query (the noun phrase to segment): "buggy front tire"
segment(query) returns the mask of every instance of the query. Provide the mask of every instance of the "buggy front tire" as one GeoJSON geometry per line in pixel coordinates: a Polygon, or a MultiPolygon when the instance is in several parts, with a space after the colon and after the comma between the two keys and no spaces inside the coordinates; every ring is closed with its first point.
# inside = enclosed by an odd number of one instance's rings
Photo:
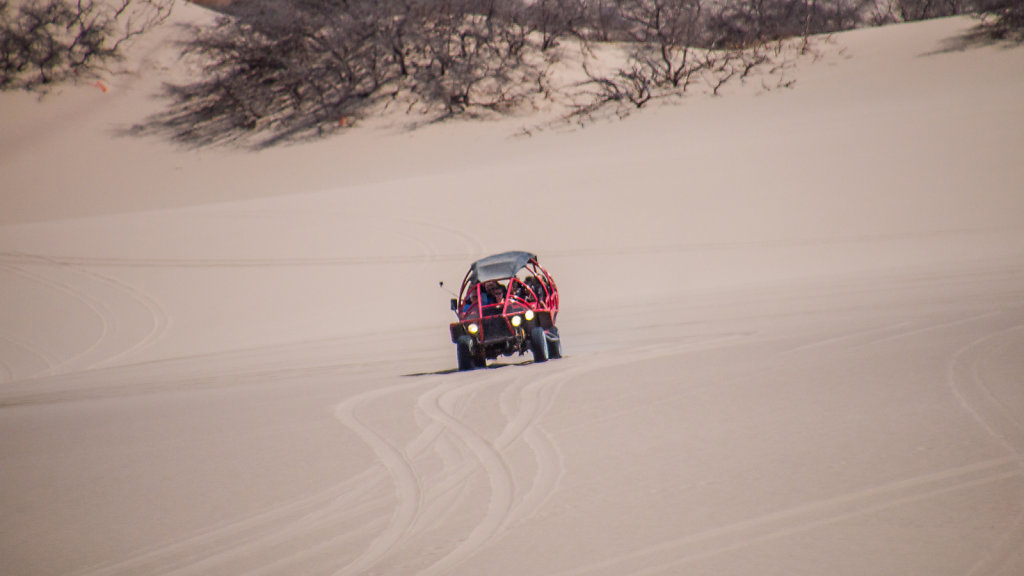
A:
{"type": "Polygon", "coordinates": [[[535,363],[544,362],[548,360],[548,342],[543,328],[539,326],[532,327],[530,335],[530,341],[531,349],[535,363]]]}
{"type": "Polygon", "coordinates": [[[457,351],[458,371],[465,371],[471,370],[475,367],[476,363],[474,359],[472,348],[473,341],[471,337],[467,336],[462,336],[458,338],[456,345],[457,351]]]}
{"type": "Polygon", "coordinates": [[[562,350],[560,337],[556,327],[552,327],[547,333],[548,351],[548,355],[549,359],[558,359],[562,358],[562,350]]]}

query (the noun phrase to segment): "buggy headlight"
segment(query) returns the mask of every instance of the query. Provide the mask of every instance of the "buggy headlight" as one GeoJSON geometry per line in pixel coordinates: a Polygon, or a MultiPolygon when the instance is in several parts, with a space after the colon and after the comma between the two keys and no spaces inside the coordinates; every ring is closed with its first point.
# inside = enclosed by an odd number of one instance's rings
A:
{"type": "Polygon", "coordinates": [[[511,323],[513,327],[518,327],[522,324],[522,319],[523,318],[518,315],[516,315],[511,318],[511,323]]]}
{"type": "Polygon", "coordinates": [[[467,326],[467,330],[470,334],[474,334],[474,335],[478,333],[479,329],[478,325],[475,323],[471,323],[467,326]]]}
{"type": "Polygon", "coordinates": [[[533,320],[534,316],[534,312],[531,310],[527,310],[524,315],[526,320],[529,321],[533,320]]]}

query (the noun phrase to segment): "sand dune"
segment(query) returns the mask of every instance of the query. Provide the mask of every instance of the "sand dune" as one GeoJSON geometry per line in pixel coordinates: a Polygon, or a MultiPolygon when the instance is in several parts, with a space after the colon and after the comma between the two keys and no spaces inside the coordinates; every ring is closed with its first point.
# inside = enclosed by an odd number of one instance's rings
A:
{"type": "MultiPolygon", "coordinates": [[[[184,150],[155,139],[117,135],[159,108],[158,83],[181,66],[158,39],[140,49],[139,67],[105,78],[109,91],[73,86],[44,98],[0,93],[0,553],[2,574],[387,574],[452,575],[843,574],[1013,575],[1024,572],[1024,154],[1024,49],[1004,46],[959,46],[970,19],[950,19],[839,34],[822,43],[822,58],[797,63],[792,90],[738,88],[719,98],[698,95],[583,129],[539,127],[530,118],[446,123],[406,132],[385,121],[367,123],[335,139],[253,153],[224,148],[184,150]],[[560,283],[566,358],[540,365],[516,356],[479,371],[456,374],[447,298],[436,283],[456,284],[473,259],[508,249],[534,250],[560,283]]],[[[185,5],[175,19],[205,18],[200,9],[185,5]]]]}

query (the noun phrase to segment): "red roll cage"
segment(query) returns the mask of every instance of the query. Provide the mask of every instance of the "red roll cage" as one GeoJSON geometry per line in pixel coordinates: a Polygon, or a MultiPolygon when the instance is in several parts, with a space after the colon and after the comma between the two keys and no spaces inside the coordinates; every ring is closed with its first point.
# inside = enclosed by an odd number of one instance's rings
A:
{"type": "Polygon", "coordinates": [[[483,281],[478,281],[475,268],[471,268],[466,274],[460,289],[456,312],[460,320],[489,316],[504,315],[530,310],[535,312],[549,311],[552,323],[556,318],[559,306],[558,288],[550,274],[539,263],[535,257],[531,257],[511,276],[496,278],[489,278],[483,281]],[[496,302],[485,303],[485,285],[496,284],[502,287],[502,298],[496,302]]]}

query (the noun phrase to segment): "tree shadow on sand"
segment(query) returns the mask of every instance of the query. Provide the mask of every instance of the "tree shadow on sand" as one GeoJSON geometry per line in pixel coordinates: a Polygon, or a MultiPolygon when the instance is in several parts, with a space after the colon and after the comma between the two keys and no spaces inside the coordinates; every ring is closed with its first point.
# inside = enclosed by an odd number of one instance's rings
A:
{"type": "Polygon", "coordinates": [[[994,20],[981,18],[976,26],[962,34],[944,40],[940,43],[940,47],[935,50],[921,54],[924,57],[963,52],[974,49],[993,47],[998,47],[1006,49],[1014,49],[1024,47],[1024,29],[1016,29],[1007,27],[994,20]]]}
{"type": "Polygon", "coordinates": [[[296,61],[306,60],[313,48],[287,33],[273,34],[240,26],[235,20],[222,19],[216,29],[206,30],[193,26],[183,26],[189,39],[178,43],[184,59],[197,58],[203,62],[201,79],[184,83],[165,83],[159,98],[166,103],[164,109],[148,117],[142,122],[121,130],[121,136],[156,136],[190,148],[230,145],[252,149],[266,148],[289,142],[299,142],[329,135],[347,128],[381,97],[374,87],[357,81],[343,82],[336,70],[321,70],[318,74],[308,68],[296,65],[296,61]]]}
{"type": "Polygon", "coordinates": [[[123,131],[126,136],[160,136],[189,147],[228,145],[257,149],[330,136],[391,107],[425,110],[432,122],[480,110],[507,111],[530,97],[545,71],[541,63],[527,62],[529,28],[516,4],[502,4],[484,15],[478,14],[472,2],[383,3],[373,0],[248,0],[232,8],[230,17],[219,18],[213,27],[186,26],[180,46],[183,56],[199,73],[196,81],[165,85],[162,97],[170,103],[166,109],[123,131]]]}

